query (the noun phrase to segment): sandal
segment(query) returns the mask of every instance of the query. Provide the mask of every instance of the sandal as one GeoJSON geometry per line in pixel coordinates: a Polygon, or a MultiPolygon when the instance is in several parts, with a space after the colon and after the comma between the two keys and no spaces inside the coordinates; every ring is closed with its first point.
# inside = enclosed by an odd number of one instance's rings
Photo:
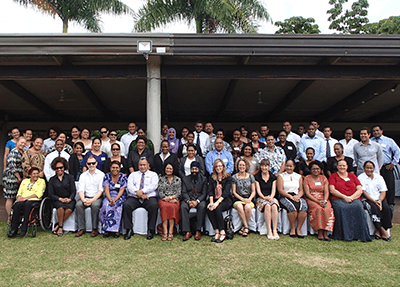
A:
{"type": "Polygon", "coordinates": [[[242,235],[243,237],[247,237],[249,232],[249,229],[248,228],[244,228],[243,234],[242,235]]]}
{"type": "Polygon", "coordinates": [[[279,240],[280,238],[278,233],[276,229],[275,231],[274,229],[273,234],[277,234],[275,235],[274,236],[274,240],[279,240]]]}
{"type": "Polygon", "coordinates": [[[237,232],[241,235],[243,235],[245,228],[244,226],[237,232]]]}
{"type": "Polygon", "coordinates": [[[268,233],[267,238],[270,240],[274,240],[275,237],[273,235],[271,231],[269,232],[268,233]]]}
{"type": "Polygon", "coordinates": [[[168,234],[167,239],[168,241],[172,241],[173,239],[173,234],[168,234]]]}
{"type": "Polygon", "coordinates": [[[220,233],[216,233],[215,235],[211,240],[211,242],[217,242],[217,239],[218,241],[220,237],[220,233]]]}
{"type": "Polygon", "coordinates": [[[57,223],[56,223],[52,232],[54,235],[58,235],[57,234],[59,228],[59,224],[57,223]]]}
{"type": "Polygon", "coordinates": [[[225,234],[221,234],[219,239],[218,239],[214,242],[218,243],[222,243],[226,238],[226,234],[224,233],[225,234]]]}
{"type": "Polygon", "coordinates": [[[57,232],[57,236],[59,237],[63,236],[63,226],[58,226],[57,232]]]}
{"type": "Polygon", "coordinates": [[[164,233],[163,232],[161,240],[164,241],[168,240],[167,239],[167,235],[168,234],[164,233]]]}

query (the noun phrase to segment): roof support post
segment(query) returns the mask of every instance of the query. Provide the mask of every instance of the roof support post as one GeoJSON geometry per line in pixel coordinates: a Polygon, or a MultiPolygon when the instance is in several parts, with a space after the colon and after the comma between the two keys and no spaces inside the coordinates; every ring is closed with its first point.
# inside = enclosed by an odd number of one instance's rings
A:
{"type": "Polygon", "coordinates": [[[157,56],[149,56],[147,63],[147,126],[148,138],[151,139],[154,145],[154,150],[159,152],[161,139],[160,140],[161,128],[161,68],[160,70],[161,62],[161,57],[157,56]]]}

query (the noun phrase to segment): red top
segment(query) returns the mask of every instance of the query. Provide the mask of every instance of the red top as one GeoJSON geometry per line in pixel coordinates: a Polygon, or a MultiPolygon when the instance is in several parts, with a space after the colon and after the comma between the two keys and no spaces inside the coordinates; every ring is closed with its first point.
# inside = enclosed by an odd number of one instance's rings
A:
{"type": "MultiPolygon", "coordinates": [[[[346,181],[339,176],[338,173],[335,173],[330,176],[329,181],[329,185],[333,185],[335,188],[337,190],[343,194],[347,196],[351,196],[352,195],[356,192],[357,188],[357,186],[361,184],[357,177],[353,174],[352,173],[348,173],[348,177],[349,179],[350,180],[346,181]]],[[[339,199],[339,198],[332,195],[330,195],[330,199],[339,199]]]]}

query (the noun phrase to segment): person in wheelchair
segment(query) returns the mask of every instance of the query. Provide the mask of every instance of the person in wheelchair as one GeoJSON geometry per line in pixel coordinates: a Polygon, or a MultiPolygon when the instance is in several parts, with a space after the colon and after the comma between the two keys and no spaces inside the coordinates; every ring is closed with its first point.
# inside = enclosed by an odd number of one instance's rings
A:
{"type": "Polygon", "coordinates": [[[39,206],[41,200],[45,190],[46,185],[45,180],[39,177],[40,172],[38,168],[32,167],[29,171],[30,178],[24,179],[21,184],[18,191],[16,201],[13,206],[13,210],[11,222],[11,230],[8,234],[8,237],[14,237],[17,235],[21,212],[23,213],[23,221],[21,227],[20,237],[24,237],[27,233],[29,218],[32,208],[39,206]]]}

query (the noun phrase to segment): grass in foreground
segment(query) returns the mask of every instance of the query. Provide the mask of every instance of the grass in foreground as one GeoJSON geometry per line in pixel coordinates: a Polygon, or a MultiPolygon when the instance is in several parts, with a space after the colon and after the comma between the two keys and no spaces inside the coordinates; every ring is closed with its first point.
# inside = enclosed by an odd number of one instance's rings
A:
{"type": "Polygon", "coordinates": [[[182,242],[182,236],[176,236],[172,242],[162,242],[159,235],[149,242],[144,236],[136,235],[129,240],[97,237],[92,239],[89,233],[77,239],[71,233],[59,238],[49,232],[39,231],[36,238],[6,238],[6,223],[0,223],[0,239],[2,250],[0,257],[0,286],[40,286],[61,285],[84,286],[93,285],[106,286],[111,284],[115,286],[158,286],[162,285],[179,286],[282,286],[400,286],[400,225],[392,229],[392,243],[381,240],[368,243],[335,241],[322,242],[312,235],[302,240],[283,235],[279,241],[270,241],[264,236],[252,233],[246,239],[236,234],[234,239],[221,244],[211,243],[209,237],[204,235],[199,243],[192,238],[186,242],[182,242]]]}

